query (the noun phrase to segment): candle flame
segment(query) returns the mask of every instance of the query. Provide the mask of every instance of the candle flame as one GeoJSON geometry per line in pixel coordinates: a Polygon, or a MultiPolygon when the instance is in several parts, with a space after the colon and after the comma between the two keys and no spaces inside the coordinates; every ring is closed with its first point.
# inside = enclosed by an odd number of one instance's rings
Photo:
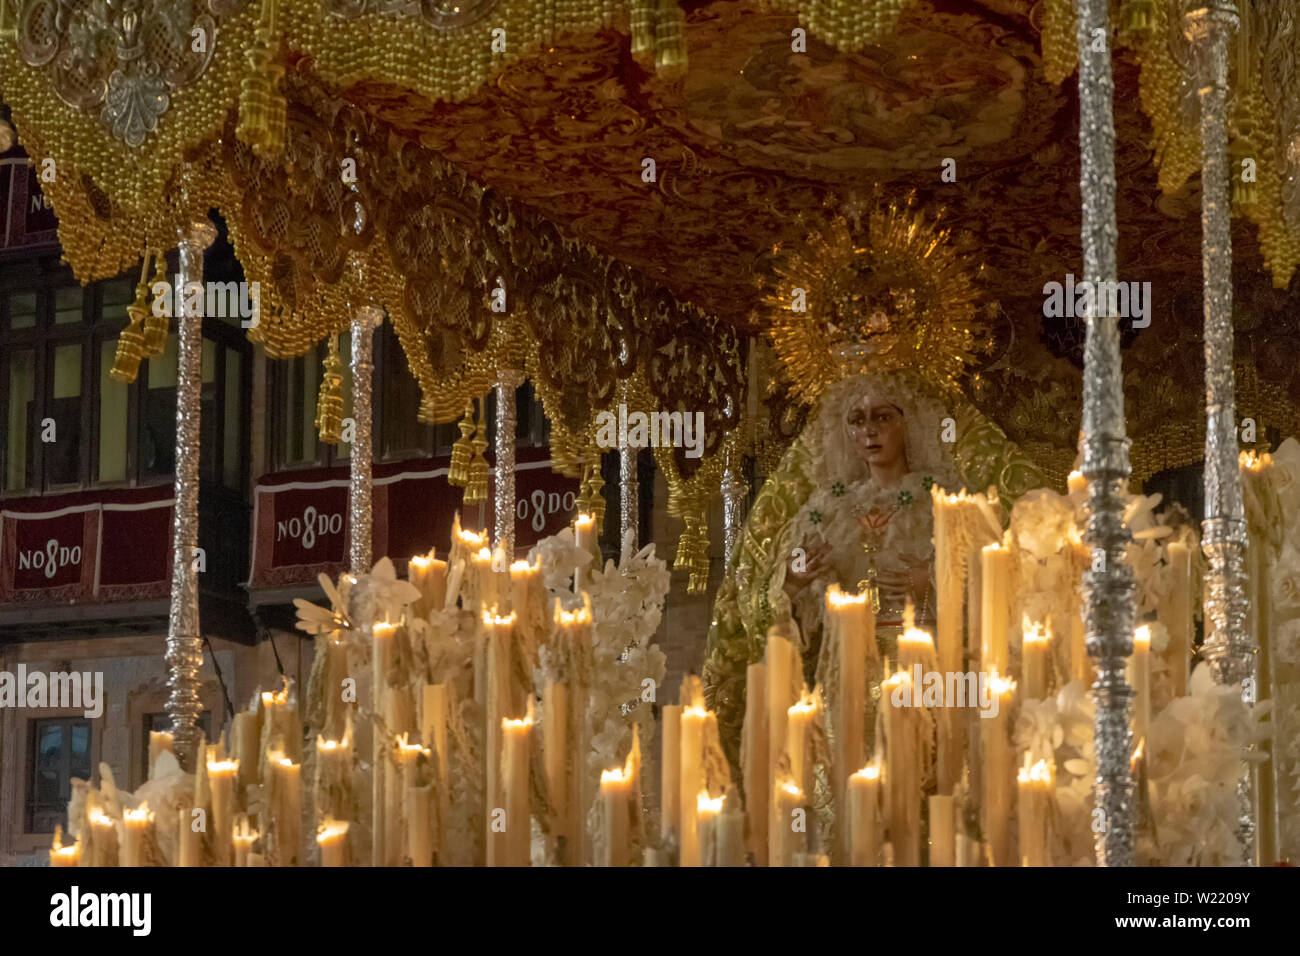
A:
{"type": "Polygon", "coordinates": [[[483,625],[491,627],[502,627],[513,626],[516,621],[516,615],[513,610],[507,615],[502,616],[497,613],[499,609],[495,604],[490,611],[485,609],[483,612],[483,625]]]}
{"type": "Polygon", "coordinates": [[[432,559],[431,555],[414,555],[408,561],[408,565],[414,565],[423,570],[427,569],[432,559]]]}
{"type": "Polygon", "coordinates": [[[512,575],[519,574],[533,574],[538,572],[540,568],[540,557],[538,557],[535,562],[531,564],[526,560],[523,559],[517,560],[510,564],[509,570],[512,575]]]}
{"type": "Polygon", "coordinates": [[[875,765],[868,765],[851,775],[851,779],[878,780],[880,773],[880,768],[875,765]]]}
{"type": "Polygon", "coordinates": [[[492,563],[493,558],[492,553],[488,547],[484,546],[483,545],[473,557],[474,561],[478,563],[492,563]]]}
{"type": "Polygon", "coordinates": [[[147,801],[141,804],[138,808],[123,810],[124,820],[128,822],[143,823],[148,823],[154,820],[155,814],[149,811],[147,801]]]}
{"type": "Polygon", "coordinates": [[[1139,740],[1130,759],[1130,766],[1131,770],[1136,771],[1137,766],[1142,760],[1144,756],[1145,736],[1139,740]]]}
{"type": "Polygon", "coordinates": [[[1002,542],[997,542],[995,541],[983,547],[982,551],[985,553],[993,553],[1004,552],[1008,550],[1002,542]]]}
{"type": "Polygon", "coordinates": [[[1266,452],[1260,453],[1253,451],[1241,451],[1239,455],[1239,467],[1257,473],[1272,466],[1273,462],[1272,455],[1266,452]]]}
{"type": "Polygon", "coordinates": [[[1028,644],[1048,644],[1052,637],[1049,625],[1041,621],[1031,620],[1027,615],[1023,617],[1023,643],[1028,644]]]}
{"type": "MultiPolygon", "coordinates": [[[[276,692],[262,692],[261,699],[263,707],[268,709],[274,706],[283,706],[287,704],[289,693],[289,683],[287,678],[281,677],[282,685],[280,690],[276,692]]],[[[380,626],[376,624],[376,629],[380,626]]]]}
{"type": "Polygon", "coordinates": [[[487,540],[487,532],[477,533],[468,529],[459,529],[458,536],[460,542],[470,548],[470,550],[476,550],[480,547],[484,546],[487,540]]]}
{"type": "Polygon", "coordinates": [[[345,821],[339,821],[327,816],[318,827],[316,838],[319,845],[323,845],[327,842],[345,837],[349,828],[349,823],[345,821]]]}
{"type": "Polygon", "coordinates": [[[725,796],[720,796],[716,798],[711,798],[706,790],[701,790],[697,798],[697,812],[701,815],[708,814],[717,814],[721,812],[725,800],[725,796]]]}
{"type": "Polygon", "coordinates": [[[1146,650],[1149,650],[1151,639],[1151,631],[1149,625],[1140,625],[1135,631],[1133,638],[1135,649],[1140,645],[1146,650]]]}
{"type": "Polygon", "coordinates": [[[594,526],[595,520],[593,515],[581,513],[575,517],[575,527],[582,526],[585,531],[594,526]]]}
{"type": "Polygon", "coordinates": [[[571,627],[577,624],[590,624],[592,619],[589,595],[584,590],[583,595],[583,606],[573,611],[568,611],[563,609],[558,598],[556,599],[553,618],[555,624],[565,627],[571,627]]]}
{"type": "Polygon", "coordinates": [[[88,814],[88,819],[92,825],[101,826],[113,826],[113,820],[100,807],[94,807],[88,814]]]}
{"type": "Polygon", "coordinates": [[[56,845],[50,851],[52,859],[56,857],[61,859],[74,860],[80,856],[81,847],[79,841],[71,845],[63,846],[56,845]]]}
{"type": "Polygon", "coordinates": [[[628,782],[629,776],[624,768],[614,768],[602,770],[600,782],[603,787],[605,784],[618,785],[628,782]]]}
{"type": "Polygon", "coordinates": [[[1041,759],[1030,767],[1030,757],[1026,753],[1025,765],[1017,774],[1018,783],[1025,784],[1035,783],[1040,784],[1052,784],[1052,770],[1044,759],[1041,759]]]}
{"type": "Polygon", "coordinates": [[[900,645],[914,645],[917,650],[922,650],[933,647],[933,639],[931,634],[924,630],[912,626],[906,628],[904,632],[898,639],[900,645]]]}
{"type": "Polygon", "coordinates": [[[1004,676],[995,672],[991,672],[988,679],[989,686],[992,692],[1000,697],[1008,694],[1014,690],[1017,685],[1015,681],[1009,677],[1004,676]]]}
{"type": "Polygon", "coordinates": [[[239,759],[227,759],[220,761],[216,761],[209,759],[207,762],[207,771],[209,776],[233,775],[237,774],[239,766],[239,759]]]}
{"type": "Polygon", "coordinates": [[[707,718],[709,712],[704,707],[697,704],[693,704],[683,710],[682,717],[691,717],[695,719],[703,719],[707,718]]]}
{"type": "Polygon", "coordinates": [[[793,781],[787,780],[781,785],[781,789],[786,793],[795,797],[803,797],[803,792],[793,781]]]}
{"type": "Polygon", "coordinates": [[[826,594],[826,600],[829,607],[836,608],[865,605],[868,597],[868,591],[853,592],[847,593],[842,591],[837,583],[832,583],[828,588],[826,594]]]}

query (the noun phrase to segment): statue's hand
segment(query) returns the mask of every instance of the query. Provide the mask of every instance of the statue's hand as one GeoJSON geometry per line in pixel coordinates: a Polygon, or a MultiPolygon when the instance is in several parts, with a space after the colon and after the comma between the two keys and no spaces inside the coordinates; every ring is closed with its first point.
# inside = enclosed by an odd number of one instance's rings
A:
{"type": "Polygon", "coordinates": [[[909,594],[918,608],[922,605],[930,587],[930,574],[928,566],[922,562],[902,569],[878,569],[876,579],[884,604],[901,608],[909,594]]]}
{"type": "Polygon", "coordinates": [[[787,569],[784,582],[784,589],[787,595],[792,601],[817,578],[829,571],[829,556],[831,548],[828,543],[816,548],[801,547],[805,554],[803,571],[796,571],[793,566],[787,569]]]}

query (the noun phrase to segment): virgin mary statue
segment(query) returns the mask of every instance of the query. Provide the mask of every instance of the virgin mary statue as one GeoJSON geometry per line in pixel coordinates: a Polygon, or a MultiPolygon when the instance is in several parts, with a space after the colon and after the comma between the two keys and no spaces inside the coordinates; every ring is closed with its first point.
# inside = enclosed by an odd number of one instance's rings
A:
{"type": "Polygon", "coordinates": [[[805,680],[810,687],[824,681],[827,662],[821,654],[825,594],[832,582],[847,592],[867,590],[876,610],[876,635],[881,659],[898,659],[896,645],[909,604],[917,626],[933,631],[935,616],[932,486],[948,491],[996,488],[1007,500],[1043,482],[1038,469],[991,423],[970,405],[943,393],[914,371],[898,369],[847,376],[823,392],[811,422],[785,455],[757,497],[717,599],[706,652],[703,677],[709,706],[717,711],[722,739],[733,764],[739,764],[738,745],[744,710],[746,665],[762,660],[769,632],[793,639],[802,654],[805,680]]]}

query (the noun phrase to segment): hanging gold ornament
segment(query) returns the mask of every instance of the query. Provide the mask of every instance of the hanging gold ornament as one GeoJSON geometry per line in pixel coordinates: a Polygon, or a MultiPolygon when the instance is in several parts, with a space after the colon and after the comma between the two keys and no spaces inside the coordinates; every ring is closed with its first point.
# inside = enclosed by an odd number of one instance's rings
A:
{"type": "Polygon", "coordinates": [[[479,416],[477,427],[473,441],[474,456],[469,468],[469,475],[463,500],[467,504],[487,501],[489,468],[484,453],[489,443],[485,436],[485,414],[479,416]]]}
{"type": "Polygon", "coordinates": [[[278,84],[284,73],[283,67],[276,61],[279,39],[276,29],[276,0],[262,0],[261,20],[255,33],[255,40],[246,55],[251,72],[241,80],[239,100],[239,122],[235,133],[241,141],[248,144],[260,159],[273,159],[283,154],[287,121],[287,105],[285,97],[278,92],[278,84]]]}
{"type": "MultiPolygon", "coordinates": [[[[151,358],[162,355],[165,350],[170,323],[170,317],[175,296],[169,293],[171,287],[167,285],[166,264],[165,258],[160,251],[155,254],[155,272],[147,289],[144,284],[144,273],[142,269],[141,284],[136,293],[141,296],[141,289],[146,293],[161,283],[164,287],[162,304],[156,297],[144,316],[144,357],[151,358]]],[[[147,267],[148,254],[144,260],[147,267]]],[[[144,304],[142,300],[138,300],[140,304],[144,304]]]]}
{"type": "Polygon", "coordinates": [[[589,470],[587,479],[584,485],[584,491],[587,499],[586,512],[592,515],[595,521],[598,536],[604,525],[606,506],[605,498],[601,490],[606,483],[600,473],[600,459],[598,456],[595,462],[588,466],[589,470]]]}
{"type": "Polygon", "coordinates": [[[119,335],[115,355],[114,363],[109,373],[114,380],[127,384],[133,383],[138,375],[140,362],[143,358],[144,335],[141,328],[144,310],[133,305],[128,307],[129,323],[119,335]]]}
{"type": "Polygon", "coordinates": [[[1126,29],[1130,32],[1137,34],[1146,34],[1152,29],[1153,7],[1151,0],[1129,0],[1124,12],[1126,29]]]}
{"type": "Polygon", "coordinates": [[[693,500],[682,509],[685,528],[679,539],[677,551],[674,560],[674,569],[685,569],[689,574],[687,592],[693,594],[706,593],[708,584],[709,568],[707,523],[702,504],[697,500],[693,500]]]}
{"type": "Polygon", "coordinates": [[[342,436],[342,424],[344,401],[342,393],[342,365],[338,350],[337,338],[331,335],[318,397],[317,410],[315,422],[321,442],[333,445],[338,444],[342,436]]]}
{"type": "Polygon", "coordinates": [[[473,453],[472,439],[475,429],[473,418],[473,404],[469,401],[458,424],[461,436],[453,445],[449,466],[448,481],[452,486],[464,488],[468,482],[470,465],[473,453]]]}

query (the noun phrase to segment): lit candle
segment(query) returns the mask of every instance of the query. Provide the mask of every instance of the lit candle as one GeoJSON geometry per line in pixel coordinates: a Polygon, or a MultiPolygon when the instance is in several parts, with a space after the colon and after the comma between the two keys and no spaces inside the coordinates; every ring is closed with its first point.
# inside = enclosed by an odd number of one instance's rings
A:
{"type": "Polygon", "coordinates": [[[389,772],[388,740],[382,724],[388,716],[388,681],[394,657],[396,626],[386,622],[377,622],[372,629],[372,665],[371,692],[373,713],[377,719],[372,721],[372,866],[386,866],[389,858],[387,843],[388,826],[386,820],[386,778],[389,772]]]}
{"type": "Polygon", "coordinates": [[[707,719],[707,711],[701,706],[695,704],[684,709],[680,721],[680,808],[681,818],[680,845],[680,865],[684,867],[701,866],[701,850],[698,831],[698,795],[701,789],[704,726],[707,719]]]}
{"type": "Polygon", "coordinates": [[[1021,866],[1048,866],[1048,820],[1054,785],[1051,767],[1043,759],[1030,767],[1030,755],[1026,753],[1024,766],[1017,775],[1019,795],[1019,838],[1021,866]]]}
{"type": "MultiPolygon", "coordinates": [[[[575,766],[570,776],[571,791],[568,805],[574,833],[568,851],[568,865],[587,866],[592,860],[591,840],[585,822],[585,808],[590,807],[598,797],[592,778],[576,755],[589,753],[591,732],[588,717],[590,694],[583,667],[575,667],[570,671],[568,693],[570,708],[568,719],[571,761],[575,766]]],[[[589,595],[582,595],[583,606],[572,611],[563,610],[557,598],[553,610],[554,639],[559,647],[567,648],[571,661],[590,660],[592,653],[592,615],[589,595]]]]}
{"type": "Polygon", "coordinates": [[[119,865],[117,835],[114,821],[98,807],[93,807],[88,814],[91,833],[91,865],[98,867],[115,867],[119,865]]]}
{"type": "MultiPolygon", "coordinates": [[[[798,654],[790,641],[776,633],[769,632],[765,654],[766,669],[768,751],[768,770],[772,792],[777,792],[780,760],[787,743],[788,709],[796,702],[797,692],[794,684],[797,674],[798,654]]],[[[779,831],[789,826],[780,821],[776,805],[772,803],[772,815],[769,819],[769,865],[782,865],[771,861],[779,831]]]]}
{"type": "Polygon", "coordinates": [[[239,764],[239,774],[237,781],[239,793],[246,793],[246,787],[259,783],[261,735],[260,713],[246,711],[235,714],[232,719],[230,737],[232,754],[239,764]]]}
{"type": "Polygon", "coordinates": [[[344,865],[344,854],[349,823],[326,817],[319,827],[317,832],[316,839],[321,853],[321,867],[340,867],[344,865]]]}
{"type": "Polygon", "coordinates": [[[497,580],[492,552],[485,546],[470,556],[470,577],[472,584],[474,598],[471,609],[475,611],[485,611],[489,609],[497,609],[501,603],[501,597],[497,592],[497,580]]]}
{"type": "Polygon", "coordinates": [[[268,755],[271,784],[270,792],[271,820],[275,843],[275,863],[281,866],[293,865],[297,861],[301,822],[301,765],[293,762],[286,754],[271,751],[268,755]]]}
{"type": "MultiPolygon", "coordinates": [[[[766,683],[766,664],[759,662],[747,665],[746,684],[746,698],[741,757],[746,798],[744,811],[748,822],[748,848],[757,866],[766,866],[768,859],[767,851],[769,802],[768,797],[769,782],[766,683]]],[[[664,725],[666,734],[668,726],[667,708],[665,708],[664,725]]],[[[837,737],[837,745],[843,746],[843,735],[837,737]]]]}
{"type": "Polygon", "coordinates": [[[521,719],[504,718],[502,722],[503,746],[502,773],[505,796],[506,823],[504,865],[516,867],[530,866],[531,812],[529,768],[529,742],[533,719],[533,705],[530,697],[526,716],[521,719]]]}
{"type": "Polygon", "coordinates": [[[1188,671],[1191,644],[1193,605],[1191,590],[1191,553],[1187,543],[1181,540],[1168,544],[1167,555],[1172,583],[1165,619],[1166,626],[1170,636],[1168,655],[1172,682],[1172,693],[1175,698],[1187,695],[1188,671]]]}
{"type": "Polygon", "coordinates": [[[155,766],[158,755],[165,751],[174,754],[174,735],[168,731],[150,731],[149,738],[149,748],[148,779],[153,779],[155,775],[155,766]]]}
{"type": "Polygon", "coordinates": [[[143,802],[138,808],[124,810],[123,817],[122,866],[137,867],[141,865],[142,850],[154,825],[154,814],[149,811],[147,802],[143,802]]]}
{"type": "Polygon", "coordinates": [[[796,820],[796,811],[803,809],[804,799],[803,791],[788,777],[781,777],[775,789],[773,802],[775,825],[769,847],[769,855],[772,866],[785,867],[794,865],[794,857],[797,852],[802,852],[805,841],[797,838],[803,834],[796,834],[793,828],[796,820]]]}
{"type": "Polygon", "coordinates": [[[524,560],[515,561],[509,567],[511,606],[517,617],[517,626],[532,640],[536,639],[538,630],[544,620],[545,598],[540,571],[540,557],[531,564],[524,560]]]}
{"type": "Polygon", "coordinates": [[[513,612],[504,616],[496,614],[496,606],[482,611],[482,625],[485,683],[485,737],[486,775],[485,794],[488,811],[485,818],[487,857],[488,865],[507,865],[500,856],[511,841],[493,830],[493,811],[503,807],[501,775],[503,748],[502,726],[511,707],[510,681],[511,677],[511,647],[516,617],[513,612]]]}
{"type": "Polygon", "coordinates": [[[440,610],[444,607],[447,563],[435,559],[436,550],[431,550],[428,554],[412,556],[408,561],[408,582],[420,592],[420,596],[411,604],[409,615],[415,618],[426,618],[431,610],[440,610]]]}
{"type": "Polygon", "coordinates": [[[193,829],[193,807],[179,807],[178,812],[178,839],[177,866],[186,867],[198,867],[201,862],[201,834],[193,829]]]}
{"type": "Polygon", "coordinates": [[[1087,482],[1080,470],[1072,470],[1067,477],[1067,490],[1070,495],[1080,494],[1086,491],[1087,486],[1087,482]]]}
{"type": "MultiPolygon", "coordinates": [[[[596,537],[595,521],[594,516],[587,514],[579,514],[574,520],[574,530],[575,544],[578,549],[594,556],[594,545],[596,537]]],[[[574,582],[574,592],[578,593],[582,588],[586,574],[586,569],[580,565],[575,567],[574,582]]]]}
{"type": "Polygon", "coordinates": [[[551,846],[557,848],[562,837],[566,850],[572,845],[573,831],[578,825],[571,812],[570,801],[571,789],[568,772],[569,705],[567,682],[551,680],[547,682],[543,692],[542,736],[543,740],[543,758],[548,798],[551,807],[552,819],[551,846]]]}
{"type": "MultiPolygon", "coordinates": [[[[832,764],[833,791],[837,806],[845,806],[847,775],[862,763],[864,748],[864,722],[866,718],[867,659],[875,653],[875,621],[866,590],[847,595],[833,582],[825,593],[827,619],[836,643],[839,667],[838,702],[832,764]]],[[[841,850],[848,855],[848,836],[846,827],[841,833],[841,850]]]]}
{"type": "Polygon", "coordinates": [[[433,788],[431,784],[426,786],[410,785],[406,791],[407,800],[405,810],[405,818],[407,822],[409,857],[412,867],[421,868],[428,868],[432,866],[435,841],[431,812],[433,797],[433,788]]]}
{"type": "Polygon", "coordinates": [[[348,719],[343,740],[326,739],[317,735],[316,750],[314,797],[317,818],[328,816],[344,817],[350,812],[348,797],[352,790],[353,769],[352,724],[348,719]]]}
{"type": "Polygon", "coordinates": [[[1006,673],[1008,664],[1007,641],[1009,584],[1010,576],[1010,549],[1001,543],[993,543],[982,548],[981,651],[982,667],[985,672],[1006,673]]]}
{"type": "Polygon", "coordinates": [[[49,852],[51,867],[79,867],[81,859],[81,845],[80,840],[73,844],[66,846],[62,844],[62,830],[60,826],[56,826],[53,844],[49,852]]]}
{"type": "Polygon", "coordinates": [[[877,809],[879,797],[879,766],[867,766],[848,777],[849,811],[850,862],[852,866],[873,866],[877,864],[877,809]]]}
{"type": "Polygon", "coordinates": [[[895,696],[904,701],[912,700],[914,688],[912,675],[905,671],[899,671],[882,683],[882,702],[886,743],[885,781],[888,791],[890,842],[898,866],[917,866],[920,862],[920,815],[922,796],[921,754],[923,749],[922,736],[925,723],[923,711],[918,707],[894,705],[895,696]]]}
{"type": "Polygon", "coordinates": [[[697,817],[698,839],[700,847],[700,860],[702,866],[718,866],[716,822],[726,799],[722,796],[711,800],[707,791],[702,789],[697,798],[697,817]]]}
{"type": "Polygon", "coordinates": [[[235,867],[247,867],[249,855],[253,845],[260,835],[257,831],[251,829],[246,815],[242,813],[237,816],[232,836],[235,867]]]}
{"type": "Polygon", "coordinates": [[[213,847],[217,866],[231,866],[234,802],[233,787],[238,774],[238,761],[229,759],[220,761],[213,760],[217,747],[209,747],[206,767],[212,802],[213,847]]]}
{"type": "Polygon", "coordinates": [[[955,797],[951,795],[931,795],[929,799],[930,821],[930,843],[929,867],[952,867],[955,863],[955,797]]]}
{"type": "Polygon", "coordinates": [[[630,777],[623,768],[602,770],[600,781],[604,834],[604,855],[603,864],[610,867],[627,865],[630,861],[629,830],[629,804],[631,789],[630,777]]]}
{"type": "Polygon", "coordinates": [[[820,710],[819,697],[809,693],[805,687],[799,701],[787,709],[787,741],[786,752],[789,757],[791,770],[791,777],[805,793],[812,792],[812,761],[809,757],[810,731],[820,710]]]}
{"type": "MultiPolygon", "coordinates": [[[[663,735],[661,757],[661,837],[667,837],[670,833],[681,834],[680,743],[682,704],[663,706],[663,735]]],[[[765,752],[767,744],[764,738],[763,745],[765,752]]]]}
{"type": "Polygon", "coordinates": [[[1029,620],[1025,617],[1022,642],[1022,677],[1025,689],[1024,696],[1026,700],[1043,700],[1047,695],[1047,676],[1051,637],[1051,632],[1043,623],[1029,620]]]}
{"type": "Polygon", "coordinates": [[[1010,832],[1011,806],[1015,775],[1010,737],[1010,716],[1016,688],[1015,682],[998,674],[991,674],[988,679],[991,693],[997,700],[996,714],[991,717],[981,714],[981,726],[984,746],[985,822],[984,828],[993,864],[997,866],[1014,866],[1010,832]]]}
{"type": "Polygon", "coordinates": [[[408,840],[412,825],[406,814],[409,790],[414,786],[418,758],[425,750],[418,744],[408,742],[409,734],[404,733],[396,736],[393,742],[393,764],[386,792],[388,803],[386,814],[388,829],[386,840],[388,851],[388,866],[400,866],[407,857],[410,848],[408,840]]]}
{"type": "Polygon", "coordinates": [[[1142,625],[1135,630],[1133,641],[1133,652],[1129,662],[1128,679],[1135,692],[1132,725],[1134,743],[1139,744],[1146,739],[1150,722],[1151,708],[1150,663],[1150,646],[1151,638],[1149,625],[1142,625]]]}

